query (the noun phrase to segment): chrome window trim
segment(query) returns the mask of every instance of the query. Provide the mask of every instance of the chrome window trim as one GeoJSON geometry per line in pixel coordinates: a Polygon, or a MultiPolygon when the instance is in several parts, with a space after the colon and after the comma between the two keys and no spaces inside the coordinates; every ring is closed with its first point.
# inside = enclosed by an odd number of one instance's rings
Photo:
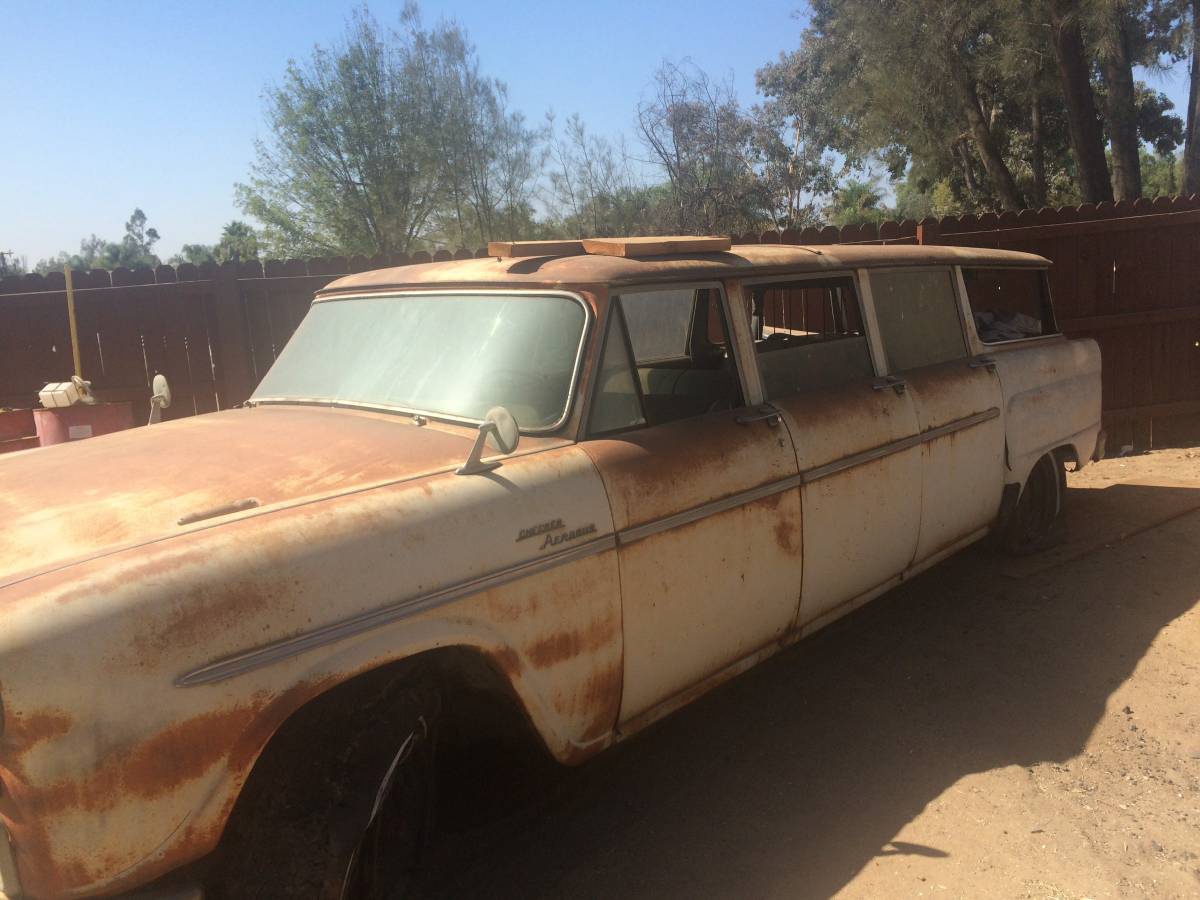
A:
{"type": "Polygon", "coordinates": [[[649,427],[645,411],[644,396],[637,373],[637,367],[629,337],[628,323],[625,319],[619,296],[611,294],[607,299],[603,331],[598,346],[589,387],[586,408],[581,416],[577,440],[604,439],[649,427]],[[615,319],[620,316],[623,330],[625,352],[638,401],[638,407],[642,421],[621,429],[595,433],[591,432],[591,423],[600,386],[601,369],[608,349],[608,341],[612,339],[615,319]]]}
{"type": "MultiPolygon", "coordinates": [[[[355,299],[384,299],[414,296],[517,296],[557,297],[575,301],[582,307],[585,316],[562,415],[553,424],[536,428],[519,427],[520,433],[532,435],[553,433],[561,429],[571,417],[590,333],[595,317],[591,307],[581,294],[564,290],[534,289],[477,289],[457,290],[449,288],[440,290],[388,290],[375,292],[335,294],[316,298],[310,306],[322,303],[355,299]]],[[[246,402],[246,406],[267,405],[299,405],[368,410],[413,416],[420,415],[438,421],[469,426],[479,426],[484,420],[457,416],[395,405],[343,400],[266,397],[252,396],[246,402]]]]}
{"type": "Polygon", "coordinates": [[[286,639],[270,643],[206,664],[181,675],[175,681],[176,687],[191,687],[216,683],[447,604],[471,595],[598,554],[634,543],[645,538],[815,482],[842,471],[918,446],[998,417],[1001,410],[994,407],[909,437],[839,459],[796,475],[772,482],[656,520],[626,529],[550,555],[506,567],[491,573],[432,592],[404,599],[286,639]]]}

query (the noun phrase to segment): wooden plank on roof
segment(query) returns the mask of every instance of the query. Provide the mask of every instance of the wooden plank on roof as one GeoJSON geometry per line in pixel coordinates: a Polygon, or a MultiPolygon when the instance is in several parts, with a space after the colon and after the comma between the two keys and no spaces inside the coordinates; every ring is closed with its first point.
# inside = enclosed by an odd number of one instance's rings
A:
{"type": "Polygon", "coordinates": [[[510,258],[544,256],[565,256],[582,255],[586,252],[582,241],[575,240],[564,241],[520,241],[506,242],[494,241],[488,243],[488,257],[510,258]]]}
{"type": "Polygon", "coordinates": [[[732,242],[729,236],[661,236],[657,237],[634,237],[586,239],[581,242],[587,254],[634,258],[673,254],[684,254],[725,252],[731,248],[732,242]]]}

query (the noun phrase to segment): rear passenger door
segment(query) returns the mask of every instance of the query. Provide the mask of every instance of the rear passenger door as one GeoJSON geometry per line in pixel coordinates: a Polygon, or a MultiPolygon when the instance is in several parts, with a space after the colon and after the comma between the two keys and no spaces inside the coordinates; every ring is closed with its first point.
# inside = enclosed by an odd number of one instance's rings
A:
{"type": "Polygon", "coordinates": [[[775,417],[745,407],[721,287],[714,285],[626,289],[610,300],[606,334],[582,446],[603,478],[618,535],[624,638],[624,684],[620,721],[625,722],[782,637],[791,624],[799,596],[801,576],[800,508],[794,485],[797,461],[787,432],[775,417]]]}
{"type": "Polygon", "coordinates": [[[804,575],[797,625],[814,627],[843,613],[850,602],[886,585],[909,566],[916,550],[921,508],[921,455],[913,397],[877,376],[866,320],[853,274],[749,283],[742,287],[751,308],[755,355],[765,400],[782,413],[796,448],[803,511],[804,575]]]}
{"type": "Polygon", "coordinates": [[[969,357],[953,268],[872,270],[868,279],[886,374],[904,386],[914,402],[921,436],[922,484],[920,532],[914,562],[920,562],[948,550],[957,543],[991,525],[998,512],[1004,483],[1004,432],[1001,411],[1003,399],[1000,381],[990,360],[969,357]]]}

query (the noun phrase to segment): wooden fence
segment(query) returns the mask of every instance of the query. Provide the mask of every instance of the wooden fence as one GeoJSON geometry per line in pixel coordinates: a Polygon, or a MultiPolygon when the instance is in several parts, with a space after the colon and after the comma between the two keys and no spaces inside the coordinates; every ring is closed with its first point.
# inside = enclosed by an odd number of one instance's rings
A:
{"type": "MultiPolygon", "coordinates": [[[[1200,196],[1137,202],[912,221],[734,237],[736,243],[917,243],[1004,248],[1038,253],[1054,261],[1051,277],[1059,323],[1068,335],[1094,337],[1101,345],[1104,361],[1104,406],[1111,447],[1168,443],[1200,437],[1200,196]]],[[[84,373],[102,400],[132,400],[139,411],[148,408],[150,378],[158,371],[167,375],[176,398],[167,419],[229,407],[245,399],[292,333],[316,290],[342,274],[405,263],[483,255],[483,251],[428,255],[274,261],[213,266],[79,272],[73,274],[84,373]]],[[[0,279],[0,407],[30,407],[43,383],[67,378],[72,370],[63,274],[0,279]]]]}

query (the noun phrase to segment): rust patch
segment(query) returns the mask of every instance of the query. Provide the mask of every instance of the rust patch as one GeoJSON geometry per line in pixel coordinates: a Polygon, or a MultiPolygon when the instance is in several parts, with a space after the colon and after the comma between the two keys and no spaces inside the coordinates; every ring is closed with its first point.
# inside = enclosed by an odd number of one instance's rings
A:
{"type": "Polygon", "coordinates": [[[54,858],[49,826],[55,815],[69,809],[101,811],[128,797],[151,799],[171,791],[219,765],[225,765],[235,781],[235,790],[213,826],[199,830],[192,824],[170,844],[161,858],[133,863],[109,889],[116,890],[135,886],[204,855],[215,847],[237,794],[255,759],[280,725],[296,710],[343,679],[342,674],[299,685],[271,700],[259,695],[243,706],[203,714],[173,725],[135,745],[115,748],[104,755],[97,767],[78,781],[61,781],[47,787],[33,787],[14,780],[3,803],[2,816],[13,838],[26,890],[34,896],[58,896],[95,881],[98,872],[111,872],[116,865],[101,869],[77,860],[54,858]]]}
{"type": "Polygon", "coordinates": [[[245,629],[247,620],[272,609],[287,592],[279,586],[270,588],[251,582],[238,582],[232,584],[201,588],[186,595],[174,604],[165,621],[156,621],[146,630],[138,633],[130,641],[131,655],[139,667],[154,667],[171,652],[202,645],[214,636],[236,629],[245,629]]]}
{"type": "Polygon", "coordinates": [[[590,723],[581,738],[585,741],[590,741],[609,733],[614,726],[619,711],[623,682],[623,661],[618,657],[614,664],[592,673],[581,687],[578,694],[579,709],[590,717],[590,723]]]}
{"type": "Polygon", "coordinates": [[[560,663],[586,654],[590,654],[609,645],[617,637],[617,632],[610,620],[605,619],[597,621],[582,631],[562,632],[540,639],[527,648],[526,654],[534,666],[539,669],[548,668],[560,663]]]}
{"type": "Polygon", "coordinates": [[[796,522],[789,518],[780,518],[776,524],[774,530],[777,545],[784,553],[795,554],[799,548],[797,539],[799,535],[799,529],[796,522]]]}
{"type": "Polygon", "coordinates": [[[4,736],[0,741],[0,752],[5,758],[18,757],[40,743],[67,734],[74,721],[62,710],[45,710],[32,713],[8,712],[4,736]]]}

